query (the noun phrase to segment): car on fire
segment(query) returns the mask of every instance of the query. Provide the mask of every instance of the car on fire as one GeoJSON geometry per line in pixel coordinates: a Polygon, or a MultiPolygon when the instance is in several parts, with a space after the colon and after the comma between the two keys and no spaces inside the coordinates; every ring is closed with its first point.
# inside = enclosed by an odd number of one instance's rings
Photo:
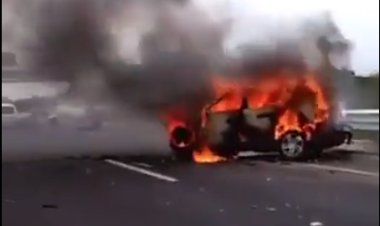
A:
{"type": "Polygon", "coordinates": [[[252,106],[249,96],[242,96],[235,108],[214,107],[225,99],[235,99],[224,96],[206,108],[198,119],[192,122],[184,120],[173,121],[169,130],[170,146],[178,159],[193,159],[200,162],[214,162],[236,156],[238,152],[252,150],[258,152],[267,152],[276,150],[284,160],[305,160],[318,157],[323,150],[346,143],[350,143],[352,138],[352,127],[345,123],[338,107],[332,106],[323,110],[313,108],[312,102],[298,103],[296,108],[291,108],[287,105],[272,104],[252,106]],[[319,111],[324,112],[322,115],[319,111]]]}

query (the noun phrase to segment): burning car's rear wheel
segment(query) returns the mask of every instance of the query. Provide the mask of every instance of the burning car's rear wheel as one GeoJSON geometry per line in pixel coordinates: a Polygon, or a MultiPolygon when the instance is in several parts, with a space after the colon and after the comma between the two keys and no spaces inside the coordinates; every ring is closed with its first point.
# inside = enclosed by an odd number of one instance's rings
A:
{"type": "Polygon", "coordinates": [[[286,160],[299,160],[303,159],[307,156],[307,152],[305,148],[305,142],[304,135],[297,131],[289,131],[282,136],[280,140],[280,153],[282,158],[286,160]]]}
{"type": "Polygon", "coordinates": [[[175,156],[177,160],[187,161],[192,160],[192,157],[193,151],[195,147],[195,136],[191,130],[187,128],[183,127],[178,127],[173,130],[173,131],[171,135],[170,146],[173,151],[175,156]]]}

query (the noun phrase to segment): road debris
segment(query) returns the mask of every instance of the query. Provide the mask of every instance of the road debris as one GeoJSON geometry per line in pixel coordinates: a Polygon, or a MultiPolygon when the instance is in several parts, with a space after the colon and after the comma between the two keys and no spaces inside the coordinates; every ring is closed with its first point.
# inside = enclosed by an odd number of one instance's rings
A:
{"type": "Polygon", "coordinates": [[[44,204],[43,203],[42,208],[55,209],[59,208],[58,207],[58,205],[54,204],[44,204]]]}
{"type": "Polygon", "coordinates": [[[253,209],[257,209],[259,207],[256,205],[251,205],[250,208],[253,209]]]}
{"type": "Polygon", "coordinates": [[[277,211],[277,209],[273,207],[266,207],[266,210],[272,212],[273,212],[277,211]]]}
{"type": "Polygon", "coordinates": [[[314,221],[315,222],[310,222],[310,226],[323,226],[323,223],[322,222],[314,221]]]}

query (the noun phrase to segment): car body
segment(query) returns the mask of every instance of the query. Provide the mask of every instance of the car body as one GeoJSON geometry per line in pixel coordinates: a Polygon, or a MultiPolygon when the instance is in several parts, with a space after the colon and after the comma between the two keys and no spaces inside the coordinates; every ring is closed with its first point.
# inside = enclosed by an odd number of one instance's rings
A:
{"type": "Polygon", "coordinates": [[[184,157],[192,156],[188,153],[198,148],[200,142],[206,141],[212,150],[217,154],[222,156],[229,157],[236,155],[238,152],[252,150],[258,152],[269,152],[278,151],[283,158],[287,160],[302,160],[317,157],[323,150],[346,143],[350,143],[352,136],[352,127],[341,121],[339,117],[332,117],[325,121],[317,124],[310,138],[304,131],[291,130],[287,131],[279,137],[275,138],[275,130],[281,109],[274,107],[265,107],[257,109],[252,109],[247,106],[235,110],[229,111],[209,112],[207,115],[207,121],[206,126],[196,133],[197,139],[190,139],[191,135],[190,131],[186,133],[185,128],[182,128],[182,132],[178,129],[176,135],[189,143],[193,140],[192,144],[185,147],[180,147],[170,144],[177,156],[184,157]]]}

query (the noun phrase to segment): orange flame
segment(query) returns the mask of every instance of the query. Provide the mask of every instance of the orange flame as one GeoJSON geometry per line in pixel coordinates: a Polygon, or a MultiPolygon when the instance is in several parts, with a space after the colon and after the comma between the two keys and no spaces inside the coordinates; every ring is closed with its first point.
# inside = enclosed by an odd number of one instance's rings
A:
{"type": "Polygon", "coordinates": [[[206,145],[200,149],[193,152],[193,158],[195,162],[200,163],[214,163],[224,161],[227,159],[213,153],[211,149],[206,145]]]}
{"type": "MultiPolygon", "coordinates": [[[[286,73],[274,76],[257,76],[253,79],[236,81],[232,81],[218,77],[213,77],[211,83],[214,93],[215,102],[205,106],[201,112],[199,112],[201,119],[201,129],[205,128],[207,124],[207,114],[211,112],[235,111],[241,109],[243,102],[243,98],[247,100],[248,107],[252,109],[257,109],[270,106],[275,106],[281,109],[277,119],[277,123],[275,126],[274,139],[280,139],[286,132],[293,131],[297,131],[305,135],[306,139],[310,139],[318,124],[327,121],[329,114],[329,103],[325,95],[323,88],[315,76],[311,74],[300,75],[293,73],[293,74],[286,73]],[[300,103],[303,103],[308,100],[313,109],[313,116],[309,121],[301,120],[300,115],[300,103]],[[312,97],[310,100],[310,93],[312,97]]],[[[193,158],[195,162],[204,163],[210,163],[224,161],[226,159],[214,153],[206,142],[201,144],[201,148],[193,151],[193,158]]],[[[172,132],[175,127],[182,126],[186,126],[185,120],[181,120],[169,118],[168,131],[172,132]]]]}
{"type": "MultiPolygon", "coordinates": [[[[311,139],[312,134],[315,129],[317,124],[326,121],[328,118],[328,113],[329,107],[328,102],[323,92],[322,88],[314,76],[310,75],[311,76],[303,77],[307,79],[303,84],[305,88],[313,94],[315,98],[313,105],[314,115],[314,119],[310,122],[305,123],[304,125],[300,125],[298,111],[288,108],[280,115],[278,119],[278,123],[275,129],[275,139],[279,139],[282,135],[291,130],[301,132],[305,134],[307,139],[311,139]]],[[[301,80],[298,85],[302,85],[301,80]]],[[[300,98],[299,96],[295,98],[300,98]]]]}
{"type": "Polygon", "coordinates": [[[279,139],[283,134],[289,131],[295,131],[302,132],[302,130],[299,124],[297,113],[293,112],[292,110],[288,109],[279,117],[278,122],[275,129],[275,139],[279,139]]]}
{"type": "Polygon", "coordinates": [[[316,80],[316,79],[310,76],[311,77],[307,77],[306,85],[316,96],[316,111],[315,115],[316,119],[315,118],[315,123],[319,123],[324,121],[327,120],[328,116],[329,107],[327,99],[325,96],[321,87],[316,80]]]}
{"type": "Polygon", "coordinates": [[[243,90],[241,86],[237,83],[233,81],[228,81],[227,79],[223,79],[214,77],[212,81],[213,88],[215,96],[216,100],[217,98],[217,103],[214,104],[209,110],[213,112],[219,112],[231,110],[237,110],[241,107],[243,94],[243,90]]]}
{"type": "MultiPolygon", "coordinates": [[[[232,110],[237,110],[241,107],[242,103],[243,96],[242,87],[238,84],[232,81],[227,81],[229,80],[214,77],[212,81],[213,88],[214,92],[214,96],[217,101],[209,105],[205,106],[201,113],[201,121],[202,128],[205,128],[207,121],[207,112],[220,112],[232,110]]],[[[220,156],[215,153],[211,150],[207,144],[203,144],[201,148],[193,152],[193,160],[198,163],[214,163],[224,161],[227,159],[220,156]]]]}
{"type": "Polygon", "coordinates": [[[170,135],[174,130],[175,129],[178,127],[186,127],[186,123],[183,121],[178,119],[174,119],[174,118],[170,120],[169,121],[167,126],[168,132],[170,135]]]}

